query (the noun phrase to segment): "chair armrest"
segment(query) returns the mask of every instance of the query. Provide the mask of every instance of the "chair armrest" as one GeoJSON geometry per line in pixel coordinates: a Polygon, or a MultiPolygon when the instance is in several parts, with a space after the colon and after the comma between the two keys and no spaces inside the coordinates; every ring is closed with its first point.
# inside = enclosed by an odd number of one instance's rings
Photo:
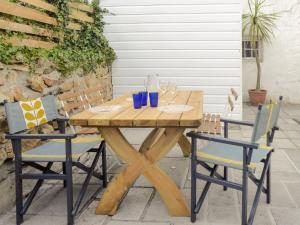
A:
{"type": "Polygon", "coordinates": [[[69,122],[69,118],[65,117],[59,117],[55,119],[57,121],[58,127],[59,130],[61,134],[65,134],[66,132],[66,123],[69,122]]]}
{"type": "Polygon", "coordinates": [[[73,139],[77,137],[77,134],[8,134],[4,137],[6,137],[6,139],[16,140],[17,139],[41,139],[45,140],[50,139],[73,139]]]}
{"type": "Polygon", "coordinates": [[[186,133],[188,137],[200,139],[209,141],[222,143],[225,144],[237,146],[244,147],[252,149],[258,149],[259,147],[259,145],[248,142],[237,140],[232,139],[224,138],[217,136],[216,136],[205,134],[193,132],[186,133]]]}
{"type": "Polygon", "coordinates": [[[68,122],[69,120],[69,118],[65,117],[59,117],[55,119],[57,122],[68,122]]]}
{"type": "Polygon", "coordinates": [[[245,126],[254,126],[254,123],[252,122],[242,121],[229,119],[223,118],[221,118],[221,122],[232,124],[242,125],[245,126]]]}

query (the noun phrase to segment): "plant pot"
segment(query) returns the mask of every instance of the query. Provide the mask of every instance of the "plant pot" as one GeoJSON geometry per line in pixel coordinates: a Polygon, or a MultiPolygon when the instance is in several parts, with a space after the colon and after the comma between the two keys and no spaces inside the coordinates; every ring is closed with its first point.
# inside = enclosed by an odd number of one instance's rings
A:
{"type": "Polygon", "coordinates": [[[259,90],[253,89],[248,91],[251,105],[256,106],[258,106],[260,104],[264,104],[266,99],[267,94],[267,90],[263,90],[261,89],[259,90]]]}

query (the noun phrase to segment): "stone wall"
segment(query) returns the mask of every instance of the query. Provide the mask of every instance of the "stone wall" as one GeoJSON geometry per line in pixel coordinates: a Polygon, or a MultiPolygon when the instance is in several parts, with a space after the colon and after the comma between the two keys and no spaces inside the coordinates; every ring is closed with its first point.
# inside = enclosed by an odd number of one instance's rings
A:
{"type": "MultiPolygon", "coordinates": [[[[107,100],[112,98],[112,85],[110,69],[99,67],[95,71],[85,75],[82,70],[78,70],[69,76],[65,77],[61,73],[57,71],[55,65],[44,59],[39,59],[37,66],[34,73],[30,73],[28,68],[20,64],[8,65],[0,64],[0,147],[0,188],[2,195],[0,203],[0,214],[5,212],[8,208],[12,206],[14,202],[14,166],[12,160],[13,154],[11,144],[8,140],[5,139],[5,132],[7,132],[7,126],[3,104],[5,100],[12,102],[14,101],[25,100],[34,98],[50,94],[56,95],[65,92],[74,90],[78,91],[82,89],[101,85],[106,88],[107,92],[105,98],[107,100]]],[[[33,141],[28,141],[23,143],[24,150],[29,149],[39,144],[39,140],[35,140],[33,141]]],[[[43,133],[52,133],[54,128],[50,125],[47,124],[37,131],[43,133]]],[[[33,186],[29,184],[28,187],[33,186]]]]}

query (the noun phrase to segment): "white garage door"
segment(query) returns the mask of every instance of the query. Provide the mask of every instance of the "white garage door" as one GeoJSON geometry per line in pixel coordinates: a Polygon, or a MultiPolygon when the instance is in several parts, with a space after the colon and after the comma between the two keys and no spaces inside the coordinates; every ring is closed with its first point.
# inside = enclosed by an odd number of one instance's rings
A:
{"type": "MultiPolygon", "coordinates": [[[[117,54],[118,58],[113,65],[113,75],[114,95],[118,96],[129,91],[141,89],[144,85],[144,81],[149,74],[159,74],[163,79],[175,81],[180,88],[191,89],[202,89],[205,94],[205,112],[222,112],[227,99],[227,95],[231,87],[236,88],[241,94],[241,18],[242,6],[240,0],[101,0],[101,6],[106,8],[113,14],[105,17],[106,24],[105,33],[117,54]]],[[[236,117],[240,117],[241,113],[240,103],[235,111],[236,117]]]]}

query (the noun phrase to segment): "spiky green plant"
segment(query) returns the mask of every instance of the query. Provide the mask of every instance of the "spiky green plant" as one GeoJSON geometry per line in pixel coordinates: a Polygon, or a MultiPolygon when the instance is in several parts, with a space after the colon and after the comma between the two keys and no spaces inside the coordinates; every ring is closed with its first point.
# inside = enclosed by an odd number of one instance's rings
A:
{"type": "Polygon", "coordinates": [[[274,28],[276,28],[276,21],[280,14],[276,12],[272,13],[268,13],[264,12],[264,8],[268,6],[267,4],[267,0],[248,0],[249,13],[243,14],[243,34],[248,37],[250,42],[253,49],[257,49],[257,51],[255,55],[257,67],[257,73],[256,90],[260,90],[261,86],[261,63],[259,57],[257,44],[259,41],[264,42],[271,44],[272,39],[274,36],[274,28]]]}

